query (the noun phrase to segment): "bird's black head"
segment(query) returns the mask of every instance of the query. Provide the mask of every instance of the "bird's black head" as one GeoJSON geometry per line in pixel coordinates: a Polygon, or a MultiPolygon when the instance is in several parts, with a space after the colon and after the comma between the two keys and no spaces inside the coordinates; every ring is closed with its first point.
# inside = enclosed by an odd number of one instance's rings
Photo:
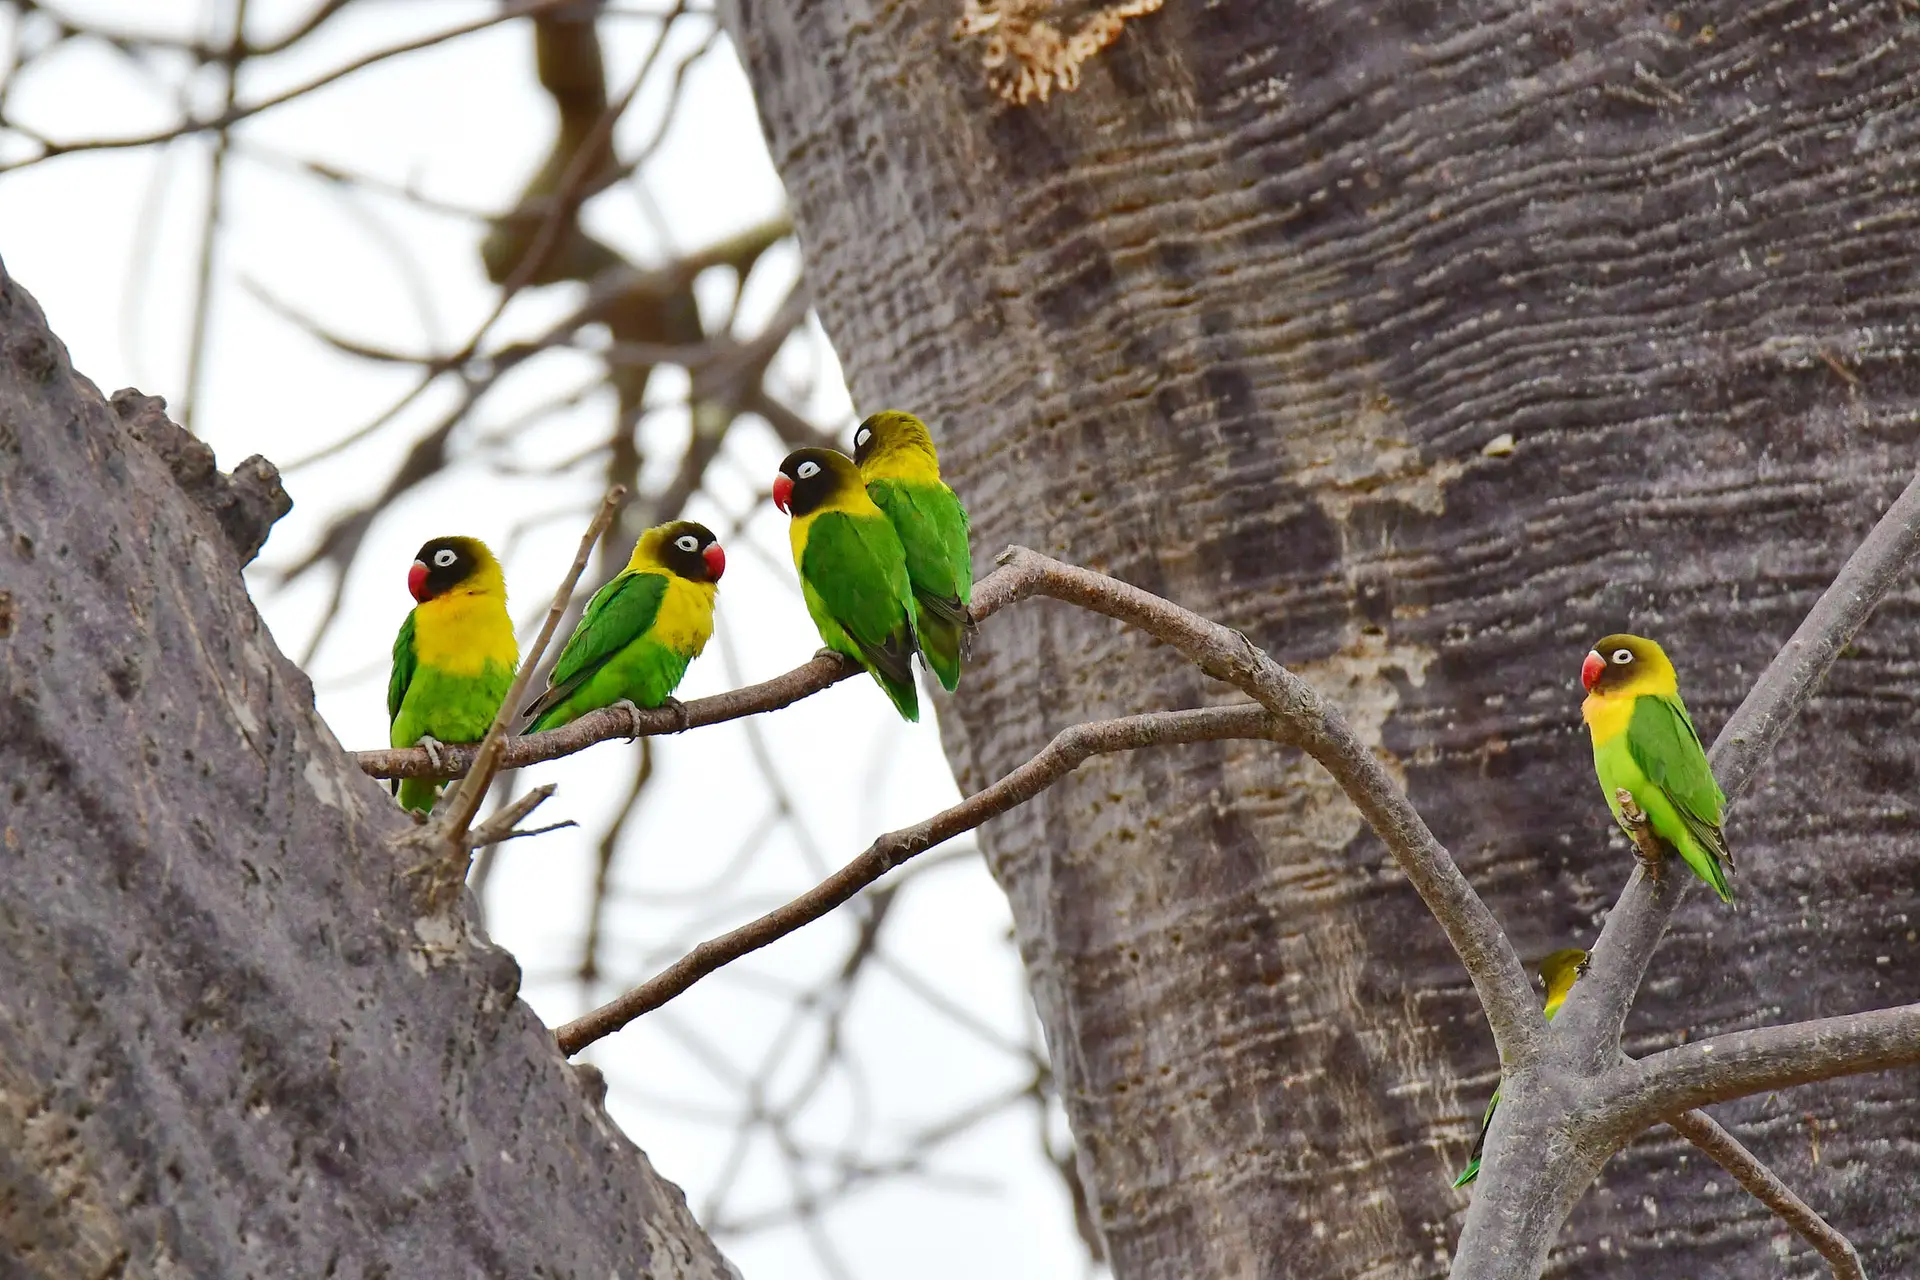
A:
{"type": "Polygon", "coordinates": [[[434,538],[423,544],[409,570],[408,586],[415,600],[422,603],[439,597],[485,575],[499,576],[498,565],[488,548],[477,539],[459,536],[434,538]]]}
{"type": "Polygon", "coordinates": [[[860,486],[859,474],[853,460],[833,449],[810,447],[793,451],[783,461],[773,487],[773,498],[777,507],[795,517],[806,517],[827,503],[847,485],[860,486]]]}
{"type": "Polygon", "coordinates": [[[725,571],[725,554],[712,531],[702,524],[691,521],[676,521],[649,531],[649,536],[657,535],[655,554],[661,564],[676,575],[692,581],[717,583],[725,571]]]}

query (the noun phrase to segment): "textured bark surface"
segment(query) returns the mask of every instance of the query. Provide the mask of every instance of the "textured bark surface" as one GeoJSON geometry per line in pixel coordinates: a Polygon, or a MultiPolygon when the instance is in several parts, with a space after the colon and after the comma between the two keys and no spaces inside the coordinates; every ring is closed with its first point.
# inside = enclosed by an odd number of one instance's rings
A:
{"type": "Polygon", "coordinates": [[[732,1274],[683,1203],[603,1113],[593,1077],[570,1070],[517,992],[518,966],[457,918],[420,916],[390,840],[408,824],[378,785],[361,773],[314,713],[310,684],[276,649],[238,574],[287,504],[272,467],[255,458],[223,477],[206,447],[166,420],[159,401],[123,391],[109,404],[75,373],[27,292],[0,274],[0,1205],[0,1276],[55,1280],[89,1277],[665,1277],[710,1280],[732,1274]]]}
{"type": "MultiPolygon", "coordinates": [[[[1598,635],[1629,628],[1664,640],[1709,736],[1912,470],[1920,437],[1920,12],[1896,2],[1699,6],[1170,0],[1085,64],[1077,90],[1017,108],[989,92],[986,38],[955,39],[961,0],[730,0],[727,9],[801,233],[816,297],[863,411],[898,404],[932,419],[985,558],[1011,540],[1105,570],[1236,626],[1315,683],[1373,736],[1528,957],[1589,940],[1632,865],[1599,797],[1577,712],[1579,656],[1598,635]]],[[[1497,1069],[1482,1018],[1438,930],[1334,788],[1303,761],[1248,745],[1104,759],[982,835],[1008,896],[1105,1234],[1121,1277],[1443,1275],[1467,1195],[1448,1190],[1497,1069]]],[[[1656,961],[1628,1046],[1920,998],[1913,835],[1920,790],[1920,595],[1908,584],[1882,609],[1731,821],[1740,905],[1728,911],[1695,894],[1656,961]]],[[[995,618],[943,726],[963,786],[977,789],[1074,720],[1215,699],[1202,679],[1104,620],[1043,603],[995,618]]],[[[1719,1118],[1860,1245],[1871,1275],[1920,1275],[1920,1092],[1905,1072],[1720,1107],[1719,1118]]],[[[1550,1272],[1560,1276],[1816,1275],[1819,1260],[1663,1128],[1610,1163],[1570,1221],[1550,1272]]],[[[1064,32],[1096,7],[1062,3],[1049,14],[1064,32]]]]}

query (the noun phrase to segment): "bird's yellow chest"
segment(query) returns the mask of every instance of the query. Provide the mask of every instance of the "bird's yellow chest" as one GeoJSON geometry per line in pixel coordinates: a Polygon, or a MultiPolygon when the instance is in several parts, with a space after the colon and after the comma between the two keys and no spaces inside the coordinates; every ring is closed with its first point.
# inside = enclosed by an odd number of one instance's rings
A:
{"type": "Polygon", "coordinates": [[[698,656],[712,632],[716,589],[715,584],[692,581],[670,574],[651,633],[652,637],[677,652],[698,656]]]}
{"type": "Polygon", "coordinates": [[[490,662],[512,670],[517,666],[518,651],[510,619],[501,598],[490,594],[455,592],[416,606],[414,613],[414,647],[417,661],[451,675],[471,676],[480,674],[490,662]]]}
{"type": "Polygon", "coordinates": [[[1582,703],[1582,715],[1596,745],[1607,743],[1626,732],[1634,710],[1636,695],[1620,693],[1608,694],[1593,693],[1588,695],[1582,703]]]}

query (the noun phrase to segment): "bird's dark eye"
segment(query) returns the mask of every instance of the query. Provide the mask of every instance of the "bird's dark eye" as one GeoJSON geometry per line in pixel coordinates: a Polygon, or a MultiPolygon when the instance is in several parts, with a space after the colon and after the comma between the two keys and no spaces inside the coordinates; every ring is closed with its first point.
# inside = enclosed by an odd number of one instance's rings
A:
{"type": "Polygon", "coordinates": [[[870,428],[863,426],[856,432],[855,441],[856,449],[863,448],[867,445],[871,438],[872,433],[870,428]]]}
{"type": "Polygon", "coordinates": [[[821,469],[818,463],[811,460],[801,462],[796,468],[795,474],[797,479],[805,480],[819,474],[821,469]]]}
{"type": "Polygon", "coordinates": [[[676,548],[688,553],[696,553],[699,549],[698,539],[693,535],[685,534],[678,537],[675,541],[676,548]]]}
{"type": "Polygon", "coordinates": [[[1611,659],[1615,664],[1624,665],[1631,663],[1633,659],[1632,653],[1626,648],[1615,649],[1611,659]]]}
{"type": "Polygon", "coordinates": [[[451,549],[444,548],[435,552],[433,559],[436,566],[442,568],[451,567],[457,560],[457,554],[451,549]]]}

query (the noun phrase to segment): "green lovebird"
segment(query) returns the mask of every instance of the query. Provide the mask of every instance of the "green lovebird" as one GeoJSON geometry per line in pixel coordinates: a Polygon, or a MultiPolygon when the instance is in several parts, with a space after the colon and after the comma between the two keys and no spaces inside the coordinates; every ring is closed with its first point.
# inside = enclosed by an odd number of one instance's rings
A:
{"type": "MultiPolygon", "coordinates": [[[[402,623],[393,645],[388,700],[391,745],[397,749],[423,745],[436,760],[441,744],[478,742],[484,736],[514,679],[519,651],[507,607],[502,568],[484,543],[469,537],[441,537],[423,544],[409,570],[408,589],[417,603],[402,623]]],[[[431,810],[445,783],[427,779],[403,779],[393,787],[403,807],[422,814],[431,810]]]]}
{"type": "Polygon", "coordinates": [[[918,720],[918,706],[911,661],[916,648],[912,593],[905,553],[890,521],[868,494],[855,461],[833,449],[803,448],[787,455],[772,486],[775,505],[790,516],[790,542],[806,605],[826,646],[859,662],[882,687],[906,721],[918,720]]]}
{"type": "Polygon", "coordinates": [[[1725,797],[1714,778],[1701,741],[1678,691],[1674,668],[1657,642],[1625,633],[1602,638],[1585,657],[1580,675],[1587,692],[1581,711],[1591,735],[1597,774],[1608,804],[1618,822],[1622,815],[1616,791],[1624,787],[1648,818],[1652,832],[1679,852],[1687,865],[1727,903],[1733,898],[1725,872],[1734,864],[1722,827],[1725,797]]]}
{"type": "MultiPolygon", "coordinates": [[[[1586,971],[1588,955],[1584,949],[1568,948],[1553,952],[1541,961],[1539,973],[1546,990],[1544,1014],[1548,1021],[1552,1020],[1563,1004],[1573,984],[1586,971]]],[[[1451,1184],[1453,1188],[1461,1188],[1475,1181],[1479,1172],[1490,1124],[1500,1099],[1500,1091],[1496,1089],[1487,1107],[1467,1165],[1451,1184]]]]}
{"type": "Polygon", "coordinates": [[[885,410],[868,417],[855,432],[855,456],[868,495],[887,517],[902,543],[915,606],[915,627],[922,657],[947,691],[956,689],[962,661],[969,647],[973,625],[968,609],[973,581],[966,511],[954,493],[941,479],[937,455],[925,424],[913,414],[885,410]]]}
{"type": "Polygon", "coordinates": [[[560,727],[591,711],[623,703],[648,708],[664,705],[712,634],[717,585],[725,569],[725,553],[710,530],[697,522],[679,521],[650,528],[639,537],[625,569],[594,594],[557,661],[546,689],[521,713],[530,720],[526,733],[560,727]]]}

